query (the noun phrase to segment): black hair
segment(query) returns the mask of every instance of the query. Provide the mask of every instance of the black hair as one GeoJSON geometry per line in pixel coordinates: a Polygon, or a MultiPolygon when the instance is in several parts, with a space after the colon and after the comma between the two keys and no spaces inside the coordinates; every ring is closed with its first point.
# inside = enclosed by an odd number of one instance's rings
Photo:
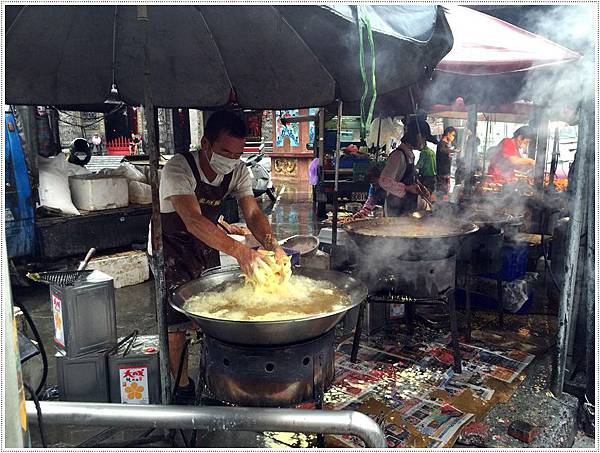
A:
{"type": "Polygon", "coordinates": [[[213,113],[209,118],[204,129],[204,137],[206,137],[209,142],[214,143],[222,132],[224,132],[233,137],[238,138],[245,138],[247,134],[245,123],[238,115],[231,111],[221,110],[213,113]]]}
{"type": "Polygon", "coordinates": [[[451,126],[444,128],[443,135],[444,137],[449,135],[450,133],[454,132],[456,135],[456,131],[457,132],[455,128],[451,126]]]}
{"type": "Polygon", "coordinates": [[[531,127],[527,126],[522,126],[515,131],[512,138],[516,138],[520,135],[527,139],[533,139],[535,135],[531,127]]]}
{"type": "Polygon", "coordinates": [[[415,120],[411,119],[406,126],[404,134],[401,139],[401,143],[407,143],[414,147],[418,147],[417,137],[420,133],[420,131],[415,120]]]}
{"type": "Polygon", "coordinates": [[[370,176],[375,178],[379,178],[381,174],[382,170],[381,166],[376,164],[372,164],[368,169],[367,172],[367,176],[370,176]]]}

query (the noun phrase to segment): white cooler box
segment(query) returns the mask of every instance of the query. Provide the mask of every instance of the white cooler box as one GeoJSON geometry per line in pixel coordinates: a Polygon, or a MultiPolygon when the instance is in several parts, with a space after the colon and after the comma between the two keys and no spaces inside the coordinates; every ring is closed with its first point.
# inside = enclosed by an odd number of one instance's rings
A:
{"type": "Polygon", "coordinates": [[[123,177],[115,177],[92,174],[93,175],[83,175],[71,176],[69,180],[72,202],[79,210],[92,211],[127,207],[129,203],[129,191],[128,180],[123,177]]]}

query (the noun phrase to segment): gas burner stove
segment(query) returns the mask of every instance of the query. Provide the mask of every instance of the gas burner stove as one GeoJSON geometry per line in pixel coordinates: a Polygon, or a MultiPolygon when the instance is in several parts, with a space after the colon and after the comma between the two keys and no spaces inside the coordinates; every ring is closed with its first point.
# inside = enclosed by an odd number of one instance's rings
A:
{"type": "Polygon", "coordinates": [[[456,265],[456,256],[440,260],[406,261],[394,261],[393,265],[382,266],[377,269],[377,275],[370,275],[374,272],[362,272],[369,288],[370,295],[382,295],[387,292],[394,296],[417,299],[437,298],[455,287],[456,265]]]}
{"type": "Polygon", "coordinates": [[[334,377],[334,329],[322,336],[305,342],[290,345],[271,347],[248,347],[223,342],[205,335],[203,347],[204,371],[204,382],[208,390],[206,394],[210,400],[236,405],[256,407],[290,407],[302,403],[315,402],[319,407],[322,403],[323,393],[332,384],[334,377]]]}

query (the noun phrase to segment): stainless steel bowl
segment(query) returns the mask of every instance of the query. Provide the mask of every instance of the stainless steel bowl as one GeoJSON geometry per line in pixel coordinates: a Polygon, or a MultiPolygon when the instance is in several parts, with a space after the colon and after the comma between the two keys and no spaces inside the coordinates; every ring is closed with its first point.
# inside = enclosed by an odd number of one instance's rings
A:
{"type": "Polygon", "coordinates": [[[300,256],[311,256],[315,254],[319,246],[320,241],[316,236],[310,235],[295,235],[281,241],[280,245],[285,248],[297,251],[300,253],[300,256]],[[302,252],[301,248],[306,250],[302,252]]]}

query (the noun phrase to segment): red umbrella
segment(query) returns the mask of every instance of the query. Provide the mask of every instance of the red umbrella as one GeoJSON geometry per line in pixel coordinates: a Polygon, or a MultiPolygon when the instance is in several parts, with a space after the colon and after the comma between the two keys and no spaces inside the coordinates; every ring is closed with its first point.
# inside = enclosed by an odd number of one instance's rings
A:
{"type": "Polygon", "coordinates": [[[478,76],[502,74],[528,70],[580,60],[581,55],[546,39],[489,15],[461,6],[451,5],[446,7],[445,13],[454,37],[454,44],[452,49],[436,67],[436,71],[458,74],[478,76]]]}

